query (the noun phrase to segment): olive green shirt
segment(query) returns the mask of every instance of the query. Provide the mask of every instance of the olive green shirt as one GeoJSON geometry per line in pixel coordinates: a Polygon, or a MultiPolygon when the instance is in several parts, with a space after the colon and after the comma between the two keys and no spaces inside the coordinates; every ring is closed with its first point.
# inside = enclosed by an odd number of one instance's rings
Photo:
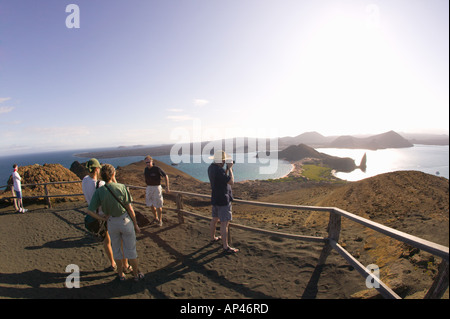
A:
{"type": "MultiPolygon", "coordinates": [[[[123,207],[114,197],[104,185],[96,190],[92,197],[91,201],[88,208],[90,211],[95,212],[97,208],[101,206],[104,213],[109,216],[118,217],[127,212],[123,207]]],[[[107,185],[116,196],[117,198],[121,200],[124,205],[127,206],[132,202],[132,198],[125,185],[117,183],[109,183],[107,185]]]]}

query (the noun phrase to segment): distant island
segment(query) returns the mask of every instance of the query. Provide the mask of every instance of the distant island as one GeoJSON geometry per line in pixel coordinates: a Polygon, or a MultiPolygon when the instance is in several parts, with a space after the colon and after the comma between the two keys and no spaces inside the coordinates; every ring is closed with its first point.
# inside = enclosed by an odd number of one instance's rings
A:
{"type": "Polygon", "coordinates": [[[279,139],[279,146],[281,150],[291,145],[295,145],[304,144],[316,148],[333,148],[356,149],[364,149],[373,150],[391,148],[400,148],[413,147],[414,144],[437,145],[449,145],[449,135],[417,134],[408,134],[404,133],[400,134],[392,130],[381,134],[369,136],[352,136],[348,135],[342,136],[332,136],[326,137],[316,132],[310,132],[304,133],[295,137],[284,137],[279,139]]]}
{"type": "Polygon", "coordinates": [[[333,156],[319,152],[312,148],[304,144],[298,145],[292,145],[278,153],[278,157],[281,159],[284,159],[290,162],[308,161],[309,162],[326,166],[336,171],[345,172],[350,172],[358,168],[365,171],[366,167],[366,155],[364,155],[359,166],[356,165],[354,160],[350,158],[346,157],[345,158],[333,156]]]}
{"type": "MultiPolygon", "coordinates": [[[[307,132],[294,137],[282,137],[278,138],[278,150],[282,151],[286,149],[290,146],[296,146],[303,144],[315,148],[333,148],[356,149],[362,149],[373,150],[391,148],[404,148],[411,147],[415,144],[440,145],[449,145],[449,135],[413,134],[400,134],[394,131],[390,131],[382,134],[364,137],[360,136],[331,136],[327,137],[315,132],[307,132]]],[[[121,146],[112,150],[96,151],[77,154],[74,156],[85,158],[95,157],[98,158],[106,158],[149,155],[156,156],[170,155],[170,151],[175,144],[165,144],[167,145],[149,146],[138,145],[131,147],[127,147],[121,146]]],[[[236,142],[237,138],[232,139],[233,152],[238,153],[244,153],[248,152],[249,148],[248,138],[238,138],[244,141],[243,146],[236,142]]],[[[192,143],[187,145],[192,152],[189,154],[194,154],[194,150],[199,149],[203,150],[204,146],[212,142],[199,142],[200,145],[192,143]]],[[[221,140],[221,145],[228,145],[229,140],[221,140]]],[[[274,140],[266,139],[267,146],[274,140]]]]}

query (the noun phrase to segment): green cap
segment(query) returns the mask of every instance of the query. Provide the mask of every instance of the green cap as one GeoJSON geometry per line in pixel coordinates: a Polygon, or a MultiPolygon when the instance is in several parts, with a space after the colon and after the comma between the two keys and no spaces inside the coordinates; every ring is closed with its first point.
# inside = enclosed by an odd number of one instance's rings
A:
{"type": "Polygon", "coordinates": [[[92,172],[94,168],[99,167],[97,168],[101,168],[102,167],[98,160],[94,158],[91,158],[86,164],[86,168],[90,171],[88,172],[92,172]]]}

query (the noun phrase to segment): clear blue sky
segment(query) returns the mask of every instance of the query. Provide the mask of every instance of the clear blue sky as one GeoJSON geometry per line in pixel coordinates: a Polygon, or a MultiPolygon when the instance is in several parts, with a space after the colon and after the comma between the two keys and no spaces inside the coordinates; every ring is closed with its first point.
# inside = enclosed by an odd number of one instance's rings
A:
{"type": "Polygon", "coordinates": [[[293,136],[312,130],[324,135],[359,134],[379,134],[387,131],[441,133],[448,134],[449,122],[449,0],[397,0],[393,1],[311,0],[95,0],[0,0],[0,156],[24,152],[178,142],[185,131],[192,140],[238,135],[261,136],[293,136]],[[66,18],[73,12],[66,12],[66,6],[72,3],[79,6],[80,28],[66,28],[66,18]]]}

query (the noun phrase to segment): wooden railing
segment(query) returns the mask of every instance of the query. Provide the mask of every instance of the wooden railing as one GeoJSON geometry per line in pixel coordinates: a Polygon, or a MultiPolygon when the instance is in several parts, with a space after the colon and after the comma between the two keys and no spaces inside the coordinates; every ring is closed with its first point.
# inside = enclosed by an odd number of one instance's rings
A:
{"type": "MultiPolygon", "coordinates": [[[[44,183],[28,184],[22,184],[22,187],[33,186],[44,186],[44,195],[28,196],[23,196],[23,199],[35,199],[44,198],[50,209],[51,207],[51,203],[50,198],[67,197],[73,197],[84,196],[84,194],[83,193],[79,194],[62,194],[50,195],[48,188],[49,185],[64,184],[80,183],[83,181],[61,181],[59,182],[48,182],[44,183]]],[[[12,197],[2,197],[5,199],[13,199],[17,198],[14,196],[10,196],[12,197]]],[[[9,186],[8,185],[4,186],[1,186],[0,189],[5,188],[5,189],[9,186]]]]}
{"type": "MultiPolygon", "coordinates": [[[[402,298],[383,282],[339,244],[339,240],[341,228],[341,219],[343,217],[395,239],[425,251],[441,258],[442,260],[438,270],[438,274],[432,285],[425,296],[426,299],[434,299],[442,297],[449,285],[449,248],[445,246],[411,235],[361,217],[338,208],[332,207],[306,206],[300,205],[280,204],[234,199],[235,203],[284,209],[288,209],[329,213],[328,233],[327,237],[306,236],[266,230],[233,223],[231,227],[268,235],[310,242],[319,242],[325,245],[319,258],[319,265],[325,264],[326,259],[332,249],[336,250],[343,258],[361,274],[364,278],[369,279],[373,282],[373,287],[379,291],[382,296],[386,298],[400,299],[402,298]]],[[[192,216],[200,219],[211,220],[211,218],[192,212],[183,209],[183,196],[210,199],[210,195],[199,194],[172,190],[170,194],[175,195],[176,208],[166,207],[163,209],[176,212],[180,223],[184,223],[184,216],[192,216]]],[[[56,182],[36,184],[25,184],[22,186],[31,186],[44,185],[45,195],[40,196],[24,197],[24,199],[41,198],[45,198],[50,208],[51,207],[50,198],[59,197],[82,196],[84,194],[56,195],[50,195],[48,191],[47,185],[71,183],[79,183],[82,181],[74,181],[70,182],[56,182]]],[[[128,188],[145,190],[145,187],[127,185],[128,188]]],[[[145,203],[134,201],[132,204],[145,205],[145,203]]]]}

